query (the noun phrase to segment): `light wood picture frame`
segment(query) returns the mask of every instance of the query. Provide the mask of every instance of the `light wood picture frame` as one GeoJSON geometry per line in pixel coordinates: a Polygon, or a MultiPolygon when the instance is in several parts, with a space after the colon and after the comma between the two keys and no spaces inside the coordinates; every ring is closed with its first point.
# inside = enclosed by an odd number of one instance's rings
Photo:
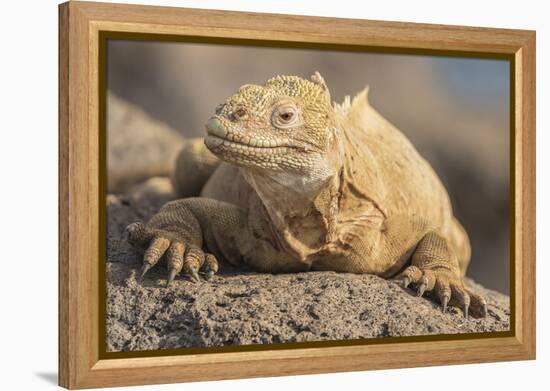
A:
{"type": "Polygon", "coordinates": [[[535,355],[535,32],[531,31],[266,14],[70,1],[59,6],[59,385],[70,389],[304,374],[533,359],[535,355]],[[105,159],[105,99],[99,94],[105,83],[101,62],[105,60],[105,41],[110,33],[154,36],[161,40],[191,37],[198,39],[267,41],[285,43],[354,47],[388,52],[499,58],[509,59],[511,66],[511,119],[510,190],[511,194],[510,219],[513,223],[511,235],[511,301],[512,319],[510,332],[494,336],[482,335],[471,338],[404,339],[389,343],[382,339],[338,346],[298,345],[288,349],[273,349],[268,345],[260,349],[203,352],[181,355],[106,356],[101,348],[105,337],[101,324],[104,320],[104,290],[105,218],[104,213],[105,185],[104,181],[105,159]]]}

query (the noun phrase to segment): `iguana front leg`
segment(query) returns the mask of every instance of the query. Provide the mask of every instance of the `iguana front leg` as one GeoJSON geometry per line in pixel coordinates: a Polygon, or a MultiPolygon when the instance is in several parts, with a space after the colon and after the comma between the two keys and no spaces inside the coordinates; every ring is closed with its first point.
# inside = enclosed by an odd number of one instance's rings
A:
{"type": "Polygon", "coordinates": [[[187,198],[167,203],[145,224],[138,222],[130,224],[127,228],[129,242],[139,248],[144,249],[143,264],[140,275],[140,279],[165,256],[168,274],[168,286],[182,270],[194,280],[199,282],[199,271],[203,272],[208,280],[218,269],[218,263],[216,257],[222,257],[233,264],[240,261],[239,243],[245,240],[247,217],[244,211],[233,205],[206,198],[187,198]]]}

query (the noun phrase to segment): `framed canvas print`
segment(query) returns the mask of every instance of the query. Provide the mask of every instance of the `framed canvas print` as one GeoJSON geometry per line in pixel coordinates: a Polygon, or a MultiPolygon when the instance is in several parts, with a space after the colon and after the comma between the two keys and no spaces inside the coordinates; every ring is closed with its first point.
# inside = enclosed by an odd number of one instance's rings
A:
{"type": "Polygon", "coordinates": [[[60,304],[59,380],[65,388],[82,388],[530,359],[535,357],[535,32],[528,31],[80,2],[59,5],[60,143],[60,304]]]}

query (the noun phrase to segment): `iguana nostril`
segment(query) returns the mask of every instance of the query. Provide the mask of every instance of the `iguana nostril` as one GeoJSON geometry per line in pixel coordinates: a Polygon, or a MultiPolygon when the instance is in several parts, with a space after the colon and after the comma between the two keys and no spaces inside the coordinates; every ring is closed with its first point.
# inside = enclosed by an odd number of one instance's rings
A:
{"type": "Polygon", "coordinates": [[[231,121],[235,122],[240,120],[246,117],[247,116],[247,112],[245,108],[239,107],[232,111],[232,112],[229,117],[231,121]]]}
{"type": "Polygon", "coordinates": [[[246,116],[246,110],[244,108],[240,108],[236,110],[235,113],[239,118],[241,118],[245,116],[246,116]]]}

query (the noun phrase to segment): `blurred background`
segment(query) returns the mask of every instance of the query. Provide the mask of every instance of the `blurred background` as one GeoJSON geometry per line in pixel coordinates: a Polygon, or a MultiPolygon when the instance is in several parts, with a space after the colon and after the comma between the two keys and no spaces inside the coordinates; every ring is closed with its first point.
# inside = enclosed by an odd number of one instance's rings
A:
{"type": "Polygon", "coordinates": [[[110,40],[108,46],[108,97],[107,110],[108,192],[121,193],[149,177],[169,174],[182,137],[203,136],[205,121],[213,114],[214,108],[245,83],[261,84],[276,74],[290,74],[308,78],[317,69],[324,77],[331,92],[332,99],[339,102],[347,95],[353,95],[369,84],[370,103],[384,116],[406,134],[420,152],[432,165],[449,191],[455,213],[470,235],[474,255],[467,274],[482,285],[509,294],[509,61],[425,56],[218,45],[110,40]]]}

